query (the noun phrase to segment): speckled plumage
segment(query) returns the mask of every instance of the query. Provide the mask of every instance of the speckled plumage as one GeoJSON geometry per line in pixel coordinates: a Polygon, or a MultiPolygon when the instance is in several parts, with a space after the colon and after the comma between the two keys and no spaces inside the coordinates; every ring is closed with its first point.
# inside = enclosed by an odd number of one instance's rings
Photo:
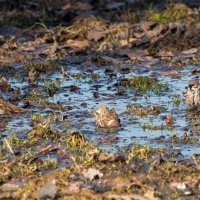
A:
{"type": "Polygon", "coordinates": [[[119,122],[118,115],[115,110],[114,108],[110,109],[109,109],[104,105],[100,105],[98,109],[95,109],[93,113],[96,118],[96,124],[98,127],[107,128],[117,127],[119,126],[119,122]]]}
{"type": "Polygon", "coordinates": [[[16,113],[26,112],[26,110],[24,109],[19,108],[13,104],[4,100],[3,97],[0,97],[0,115],[6,114],[10,115],[16,113]]]}
{"type": "Polygon", "coordinates": [[[193,109],[195,108],[199,108],[200,104],[200,86],[198,81],[196,80],[192,80],[190,81],[189,82],[188,87],[187,87],[185,95],[185,100],[188,107],[189,108],[193,109]]]}

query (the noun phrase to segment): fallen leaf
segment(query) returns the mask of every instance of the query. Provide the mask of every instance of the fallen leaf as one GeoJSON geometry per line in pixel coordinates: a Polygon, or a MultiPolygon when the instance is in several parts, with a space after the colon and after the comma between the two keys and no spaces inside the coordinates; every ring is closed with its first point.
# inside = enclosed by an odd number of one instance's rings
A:
{"type": "Polygon", "coordinates": [[[197,48],[193,48],[188,50],[182,51],[182,54],[187,55],[195,54],[196,53],[198,49],[197,48]]]}
{"type": "Polygon", "coordinates": [[[194,74],[200,74],[200,68],[196,68],[192,69],[191,73],[194,74]]]}
{"type": "Polygon", "coordinates": [[[67,44],[70,46],[77,48],[82,48],[80,49],[85,48],[89,46],[89,44],[88,40],[67,40],[67,44]]]}
{"type": "Polygon", "coordinates": [[[179,72],[177,71],[171,71],[169,72],[160,72],[161,75],[167,75],[175,77],[179,77],[183,75],[179,72]]]}
{"type": "Polygon", "coordinates": [[[89,31],[88,30],[87,39],[91,41],[92,40],[94,40],[96,42],[105,37],[106,35],[105,31],[100,30],[96,29],[93,29],[89,31]]]}
{"type": "Polygon", "coordinates": [[[47,153],[50,149],[52,146],[53,145],[49,145],[45,147],[44,147],[37,152],[39,153],[47,153]]]}
{"type": "Polygon", "coordinates": [[[101,153],[98,157],[98,161],[104,162],[107,161],[114,161],[115,158],[113,154],[111,153],[101,153]]]}
{"type": "Polygon", "coordinates": [[[146,32],[147,31],[153,28],[156,24],[155,22],[145,21],[141,21],[143,22],[140,22],[141,29],[146,32]]]}
{"type": "Polygon", "coordinates": [[[141,49],[135,50],[125,49],[121,49],[117,51],[118,54],[124,56],[128,56],[130,60],[134,60],[140,58],[144,56],[148,56],[149,54],[150,53],[146,50],[139,50],[141,49]]]}
{"type": "Polygon", "coordinates": [[[58,150],[59,148],[60,147],[56,146],[49,145],[45,147],[41,149],[40,149],[38,153],[45,153],[58,150]]]}
{"type": "Polygon", "coordinates": [[[123,40],[119,40],[120,46],[123,46],[121,47],[126,46],[129,44],[129,43],[127,39],[121,39],[123,40]]]}
{"type": "Polygon", "coordinates": [[[80,188],[82,184],[83,186],[83,182],[79,181],[75,182],[68,182],[65,184],[66,186],[63,192],[63,193],[68,195],[73,194],[78,194],[80,192],[80,188]]]}

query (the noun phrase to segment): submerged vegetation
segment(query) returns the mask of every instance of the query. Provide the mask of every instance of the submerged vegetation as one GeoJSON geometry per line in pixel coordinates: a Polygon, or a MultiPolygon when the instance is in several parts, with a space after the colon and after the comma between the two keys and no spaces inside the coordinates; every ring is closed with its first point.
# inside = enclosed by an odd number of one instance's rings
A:
{"type": "Polygon", "coordinates": [[[120,80],[119,85],[122,86],[135,89],[139,92],[142,93],[149,92],[147,91],[158,93],[162,91],[166,91],[168,88],[168,84],[164,82],[158,81],[157,79],[147,76],[136,76],[128,79],[124,79],[120,80]]]}

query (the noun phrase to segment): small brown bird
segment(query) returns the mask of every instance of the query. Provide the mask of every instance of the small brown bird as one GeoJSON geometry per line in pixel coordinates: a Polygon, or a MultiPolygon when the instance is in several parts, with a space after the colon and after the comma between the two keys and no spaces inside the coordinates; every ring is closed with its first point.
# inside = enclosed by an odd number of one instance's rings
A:
{"type": "Polygon", "coordinates": [[[187,88],[186,86],[186,90],[185,97],[186,103],[188,107],[188,108],[192,109],[197,108],[200,106],[200,86],[198,81],[196,80],[190,80],[188,86],[187,88]]]}
{"type": "Polygon", "coordinates": [[[197,168],[200,169],[200,154],[193,154],[192,156],[193,160],[196,165],[197,168]]]}
{"type": "Polygon", "coordinates": [[[19,108],[13,104],[4,100],[3,97],[0,96],[0,115],[4,115],[5,114],[9,115],[13,114],[26,112],[27,110],[20,108],[19,108]]]}
{"type": "Polygon", "coordinates": [[[119,122],[118,115],[115,110],[114,108],[110,109],[109,109],[104,105],[100,105],[98,109],[94,109],[93,113],[96,118],[96,124],[98,127],[105,128],[112,128],[117,127],[119,126],[119,122]]]}

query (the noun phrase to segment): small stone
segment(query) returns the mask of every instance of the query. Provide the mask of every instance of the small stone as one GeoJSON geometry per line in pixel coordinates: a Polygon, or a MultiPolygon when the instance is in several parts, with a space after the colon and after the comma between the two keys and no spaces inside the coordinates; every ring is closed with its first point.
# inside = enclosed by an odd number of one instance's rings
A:
{"type": "Polygon", "coordinates": [[[56,195],[57,188],[56,185],[56,181],[54,180],[50,180],[46,182],[40,189],[38,193],[38,195],[37,199],[44,199],[48,197],[52,199],[54,199],[56,195]]]}
{"type": "Polygon", "coordinates": [[[97,178],[100,179],[103,175],[103,173],[102,173],[98,170],[94,168],[89,168],[88,170],[83,173],[84,177],[90,180],[91,181],[97,178]]]}

